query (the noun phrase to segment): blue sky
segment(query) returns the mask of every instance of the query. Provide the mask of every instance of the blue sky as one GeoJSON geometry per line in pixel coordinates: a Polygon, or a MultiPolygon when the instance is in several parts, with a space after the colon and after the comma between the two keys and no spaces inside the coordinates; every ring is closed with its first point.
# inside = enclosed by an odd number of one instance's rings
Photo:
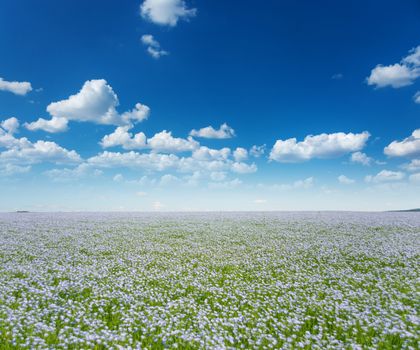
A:
{"type": "Polygon", "coordinates": [[[5,0],[0,6],[0,122],[0,210],[355,210],[381,210],[420,207],[420,98],[416,94],[420,89],[420,4],[413,0],[398,5],[393,1],[265,1],[263,5],[251,1],[231,2],[173,0],[117,1],[51,1],[5,0]]]}

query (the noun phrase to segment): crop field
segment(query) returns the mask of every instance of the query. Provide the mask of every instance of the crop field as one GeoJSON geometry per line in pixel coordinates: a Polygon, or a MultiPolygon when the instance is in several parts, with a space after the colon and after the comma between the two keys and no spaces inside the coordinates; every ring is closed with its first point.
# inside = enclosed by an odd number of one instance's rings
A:
{"type": "Polygon", "coordinates": [[[420,213],[295,213],[191,213],[187,214],[91,213],[0,213],[0,349],[273,349],[419,349],[419,293],[420,213]]]}

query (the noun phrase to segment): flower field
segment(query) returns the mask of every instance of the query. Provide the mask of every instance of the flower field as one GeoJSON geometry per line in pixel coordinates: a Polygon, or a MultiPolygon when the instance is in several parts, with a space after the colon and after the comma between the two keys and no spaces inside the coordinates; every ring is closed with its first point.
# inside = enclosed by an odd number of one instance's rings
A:
{"type": "Polygon", "coordinates": [[[191,349],[419,349],[419,329],[420,213],[294,213],[199,213],[177,214],[101,213],[0,213],[0,349],[161,349],[168,348],[191,349]]]}

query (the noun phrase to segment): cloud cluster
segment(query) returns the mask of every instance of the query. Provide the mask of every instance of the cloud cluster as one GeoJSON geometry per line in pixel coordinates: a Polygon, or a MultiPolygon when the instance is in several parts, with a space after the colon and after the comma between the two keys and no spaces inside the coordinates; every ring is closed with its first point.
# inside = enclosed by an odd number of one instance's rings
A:
{"type": "Polygon", "coordinates": [[[29,82],[7,81],[0,77],[0,91],[7,91],[17,95],[25,95],[29,92],[32,91],[32,87],[30,82],[29,82]]]}
{"type": "Polygon", "coordinates": [[[420,159],[412,159],[410,163],[406,164],[403,165],[402,168],[408,171],[420,171],[420,159]]]}
{"type": "Polygon", "coordinates": [[[218,128],[220,129],[215,129],[211,126],[209,126],[196,130],[194,129],[190,131],[190,136],[212,139],[226,139],[231,138],[235,136],[235,132],[234,129],[229,126],[225,123],[218,128]]]}
{"type": "Polygon", "coordinates": [[[367,131],[358,134],[350,133],[344,133],[342,132],[329,134],[307,135],[303,141],[297,142],[297,138],[292,138],[285,140],[277,140],[270,152],[269,159],[280,162],[300,162],[309,160],[315,158],[330,158],[340,156],[350,152],[358,151],[364,147],[370,135],[367,131]]]}
{"type": "Polygon", "coordinates": [[[90,122],[98,124],[124,126],[143,121],[147,118],[150,112],[150,108],[138,102],[132,110],[119,114],[116,108],[119,104],[118,98],[110,85],[103,79],[86,81],[79,92],[64,100],[52,103],[47,106],[47,111],[52,117],[49,121],[41,118],[34,122],[24,125],[30,130],[43,130],[49,132],[58,132],[67,130],[67,125],[68,121],[90,122]]]}
{"type": "Polygon", "coordinates": [[[169,26],[173,27],[176,26],[179,20],[187,20],[195,16],[198,11],[194,8],[188,8],[184,0],[145,0],[140,6],[140,12],[142,17],[156,24],[165,26],[169,26]]]}
{"type": "Polygon", "coordinates": [[[15,117],[11,117],[1,122],[0,125],[3,130],[10,134],[13,134],[17,132],[19,128],[20,124],[17,118],[15,117]]]}
{"type": "Polygon", "coordinates": [[[361,164],[365,166],[370,166],[373,161],[373,159],[372,158],[367,156],[365,153],[359,151],[351,154],[350,159],[351,162],[353,163],[357,163],[361,164]]]}
{"type": "Polygon", "coordinates": [[[100,143],[103,148],[107,148],[119,146],[126,150],[143,149],[149,149],[155,152],[175,153],[180,152],[193,151],[199,147],[199,143],[190,137],[187,139],[173,137],[171,132],[164,130],[162,132],[156,133],[153,137],[149,138],[142,132],[133,135],[129,130],[131,127],[125,126],[123,127],[119,127],[112,133],[108,135],[105,135],[100,143]]]}
{"type": "Polygon", "coordinates": [[[394,141],[384,148],[384,152],[387,156],[392,157],[412,157],[420,155],[420,129],[417,129],[412,132],[412,135],[408,137],[401,141],[394,141]]]}
{"type": "Polygon", "coordinates": [[[0,149],[2,148],[6,149],[0,152],[0,163],[4,164],[23,165],[45,162],[49,162],[59,164],[69,163],[72,164],[80,162],[81,158],[77,152],[73,150],[70,151],[60,146],[54,142],[50,141],[39,140],[33,143],[25,137],[18,138],[13,135],[18,131],[19,121],[15,118],[10,118],[1,122],[0,135],[0,149]]]}
{"type": "Polygon", "coordinates": [[[369,183],[371,182],[376,183],[394,181],[398,181],[402,180],[405,176],[404,172],[397,171],[383,170],[373,176],[369,175],[365,177],[365,181],[369,183]]]}
{"type": "Polygon", "coordinates": [[[159,59],[160,57],[168,55],[169,53],[161,48],[160,43],[150,34],[144,34],[146,35],[142,35],[141,40],[143,44],[147,47],[147,51],[149,55],[156,59],[159,59]]]}
{"type": "Polygon", "coordinates": [[[379,88],[390,86],[394,88],[398,88],[410,85],[420,76],[420,45],[410,51],[410,54],[401,60],[401,62],[386,66],[382,65],[378,65],[372,70],[370,75],[367,79],[368,85],[373,85],[379,88]]]}

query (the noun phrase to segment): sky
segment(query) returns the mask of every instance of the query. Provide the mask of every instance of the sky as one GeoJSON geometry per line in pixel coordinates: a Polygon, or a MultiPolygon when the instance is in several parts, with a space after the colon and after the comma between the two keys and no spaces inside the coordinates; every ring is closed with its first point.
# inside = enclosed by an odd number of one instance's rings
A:
{"type": "Polygon", "coordinates": [[[0,211],[163,211],[286,210],[344,210],[369,211],[418,208],[420,203],[420,4],[417,0],[391,1],[273,1],[137,0],[105,1],[3,0],[0,8],[0,211]]]}

